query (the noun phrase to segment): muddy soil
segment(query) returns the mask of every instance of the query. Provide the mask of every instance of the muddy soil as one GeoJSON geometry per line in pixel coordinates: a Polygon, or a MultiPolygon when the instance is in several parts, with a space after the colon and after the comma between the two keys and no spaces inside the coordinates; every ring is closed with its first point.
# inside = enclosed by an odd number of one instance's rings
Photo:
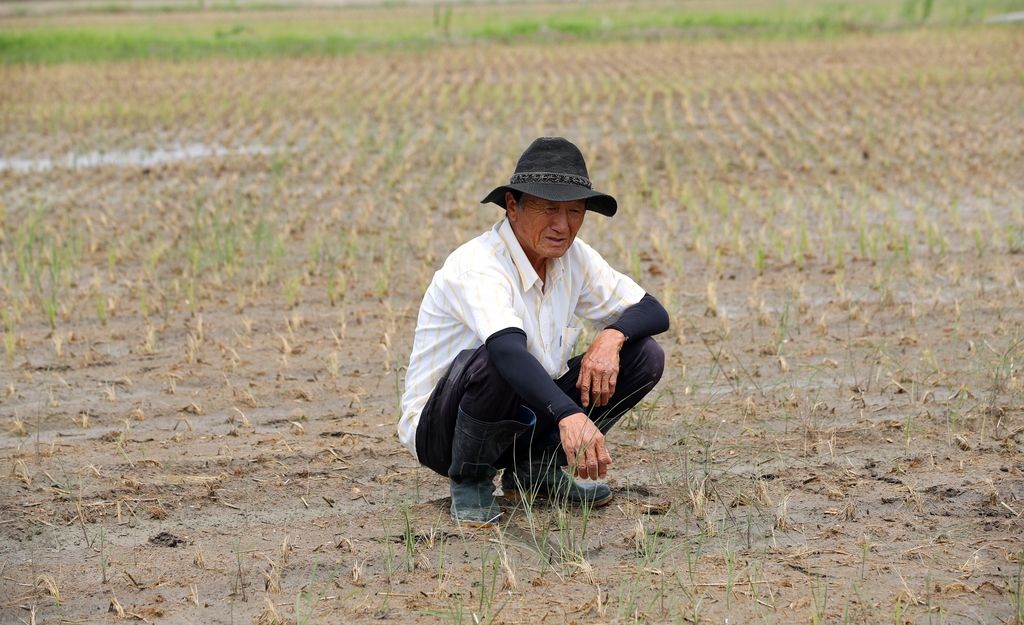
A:
{"type": "MultiPolygon", "coordinates": [[[[1021,616],[1024,441],[1022,322],[1021,190],[1008,140],[990,122],[1000,101],[1020,101],[1020,75],[999,69],[1022,59],[1012,40],[985,33],[947,43],[912,35],[840,42],[764,43],[754,50],[672,44],[462,50],[418,57],[13,69],[2,80],[25,87],[5,103],[5,157],[61,159],[66,152],[177,145],[284,145],[278,154],[230,153],[164,163],[2,171],[5,348],[0,405],[0,622],[466,622],[543,623],[678,622],[1010,622],[1021,616]],[[419,466],[396,441],[398,403],[421,290],[448,251],[500,217],[476,201],[507,174],[525,140],[501,148],[499,126],[514,122],[534,132],[582,135],[599,184],[618,194],[625,208],[613,223],[591,215],[580,235],[667,304],[674,328],[659,338],[669,360],[658,392],[611,432],[612,504],[592,511],[501,499],[505,512],[500,530],[461,529],[449,519],[447,480],[419,466]],[[519,67],[549,56],[556,62],[584,56],[609,93],[573,104],[578,120],[541,107],[454,95],[494,78],[488,68],[509,56],[519,67]],[[673,94],[674,117],[654,117],[638,93],[661,99],[664,77],[708,90],[673,94]],[[854,103],[835,119],[806,112],[833,100],[854,103]],[[237,111],[219,103],[267,93],[266,101],[237,111]],[[864,125],[893,129],[852,150],[864,125]],[[945,80],[921,85],[911,78],[942,69],[945,80]],[[927,102],[961,102],[955,119],[927,102]],[[790,91],[820,78],[821,91],[790,91]],[[826,53],[832,65],[803,70],[826,53]],[[986,75],[985,98],[970,90],[986,75]],[[438,123],[424,138],[422,119],[438,123]]],[[[1020,107],[1002,109],[999,127],[1023,136],[1020,107]]]]}

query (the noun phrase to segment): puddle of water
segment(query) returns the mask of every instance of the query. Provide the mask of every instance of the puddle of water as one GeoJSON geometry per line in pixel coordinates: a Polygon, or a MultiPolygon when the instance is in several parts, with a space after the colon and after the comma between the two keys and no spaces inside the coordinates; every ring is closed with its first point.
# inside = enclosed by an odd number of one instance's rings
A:
{"type": "Polygon", "coordinates": [[[992,16],[986,19],[986,23],[994,24],[999,23],[1011,23],[1024,22],[1024,11],[1020,12],[1015,12],[992,16]]]}
{"type": "Polygon", "coordinates": [[[198,144],[154,149],[150,150],[134,149],[123,151],[94,151],[83,153],[71,153],[62,158],[40,158],[0,157],[0,171],[31,172],[48,171],[57,168],[75,169],[108,166],[122,167],[135,166],[145,167],[174,162],[232,155],[242,155],[271,154],[272,149],[262,146],[248,146],[240,148],[228,148],[198,144]]]}

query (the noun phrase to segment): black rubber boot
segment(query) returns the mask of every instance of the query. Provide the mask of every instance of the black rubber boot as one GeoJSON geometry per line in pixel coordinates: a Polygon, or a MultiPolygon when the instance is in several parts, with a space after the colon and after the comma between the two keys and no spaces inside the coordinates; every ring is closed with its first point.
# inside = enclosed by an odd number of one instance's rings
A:
{"type": "Polygon", "coordinates": [[[559,448],[532,458],[519,460],[512,471],[506,470],[502,476],[501,485],[505,496],[514,499],[524,498],[529,502],[535,498],[550,499],[560,503],[600,507],[611,501],[613,497],[611,490],[606,484],[598,482],[581,482],[560,468],[566,465],[566,457],[563,451],[559,448]]]}
{"type": "Polygon", "coordinates": [[[522,406],[517,419],[491,423],[479,421],[459,409],[452,446],[452,463],[449,470],[452,518],[460,523],[475,527],[490,527],[502,512],[494,498],[494,477],[498,471],[493,465],[518,436],[533,426],[536,421],[535,413],[522,406]]]}

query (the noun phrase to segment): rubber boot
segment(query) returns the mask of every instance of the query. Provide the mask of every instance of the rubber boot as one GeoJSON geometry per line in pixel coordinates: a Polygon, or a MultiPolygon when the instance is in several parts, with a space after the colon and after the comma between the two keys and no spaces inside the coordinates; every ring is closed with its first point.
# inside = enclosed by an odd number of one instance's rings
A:
{"type": "Polygon", "coordinates": [[[521,407],[517,419],[490,423],[477,420],[460,409],[456,423],[452,449],[452,463],[449,470],[452,518],[460,523],[474,527],[490,527],[502,512],[493,495],[494,489],[493,479],[498,471],[493,465],[518,436],[533,426],[537,419],[529,408],[521,407]]]}
{"type": "Polygon", "coordinates": [[[561,468],[567,464],[566,457],[560,447],[532,458],[520,459],[512,471],[506,470],[502,476],[501,485],[506,497],[514,499],[525,498],[528,502],[536,498],[553,500],[560,503],[598,507],[609,503],[613,497],[611,490],[605,483],[579,481],[561,468]]]}

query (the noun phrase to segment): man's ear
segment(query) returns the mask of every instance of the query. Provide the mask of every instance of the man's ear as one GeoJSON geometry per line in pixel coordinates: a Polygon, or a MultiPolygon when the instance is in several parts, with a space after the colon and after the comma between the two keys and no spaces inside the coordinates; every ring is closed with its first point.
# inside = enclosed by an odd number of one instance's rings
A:
{"type": "Polygon", "coordinates": [[[518,218],[518,205],[513,195],[510,191],[506,191],[505,197],[507,217],[511,223],[515,223],[518,218]]]}

